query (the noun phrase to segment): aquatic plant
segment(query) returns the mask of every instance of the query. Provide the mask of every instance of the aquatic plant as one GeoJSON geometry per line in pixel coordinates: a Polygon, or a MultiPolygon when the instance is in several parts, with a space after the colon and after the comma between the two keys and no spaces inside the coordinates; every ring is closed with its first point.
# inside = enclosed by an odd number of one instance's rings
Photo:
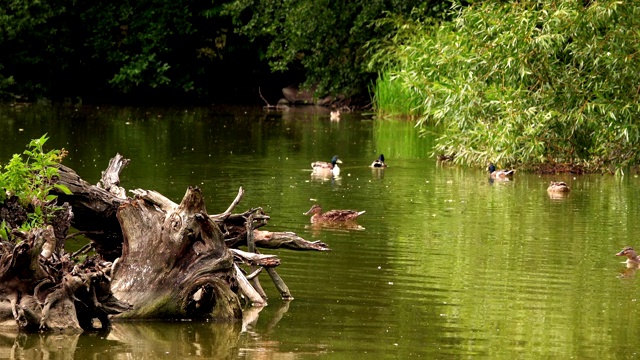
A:
{"type": "Polygon", "coordinates": [[[406,117],[413,118],[417,116],[421,103],[418,96],[412,94],[411,89],[404,87],[402,81],[391,75],[389,71],[380,74],[378,79],[372,86],[371,91],[374,95],[374,102],[375,111],[380,115],[399,117],[406,117]]]}

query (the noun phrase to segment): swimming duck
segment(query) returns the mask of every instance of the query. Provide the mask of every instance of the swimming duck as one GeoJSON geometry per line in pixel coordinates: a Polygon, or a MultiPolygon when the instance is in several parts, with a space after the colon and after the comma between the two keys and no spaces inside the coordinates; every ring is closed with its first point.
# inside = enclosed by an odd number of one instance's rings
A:
{"type": "Polygon", "coordinates": [[[627,258],[626,262],[627,266],[640,266],[640,258],[632,247],[627,246],[622,250],[615,255],[618,256],[626,256],[627,258]]]}
{"type": "Polygon", "coordinates": [[[340,110],[330,111],[330,119],[336,121],[336,120],[340,120],[340,110]]]}
{"type": "Polygon", "coordinates": [[[337,177],[340,173],[340,169],[337,164],[341,164],[342,162],[336,154],[331,160],[331,162],[327,162],[317,161],[312,163],[311,166],[315,174],[327,174],[327,175],[331,174],[337,177]]]}
{"type": "Polygon", "coordinates": [[[512,170],[496,170],[495,164],[491,163],[490,163],[488,167],[488,170],[492,179],[508,181],[512,178],[515,171],[516,170],[510,169],[512,170]]]}
{"type": "Polygon", "coordinates": [[[570,188],[568,186],[565,182],[560,182],[552,181],[547,189],[548,192],[557,193],[565,193],[570,192],[570,188]]]}
{"type": "Polygon", "coordinates": [[[365,213],[365,211],[345,210],[332,210],[322,213],[322,209],[319,204],[315,204],[303,215],[312,215],[310,219],[311,223],[330,222],[345,222],[355,220],[359,216],[365,213]]]}
{"type": "Polygon", "coordinates": [[[444,154],[438,154],[436,158],[439,163],[449,162],[454,160],[455,154],[448,155],[444,154]]]}
{"type": "Polygon", "coordinates": [[[374,161],[372,163],[370,166],[370,167],[375,168],[382,168],[387,167],[386,163],[385,162],[384,163],[385,159],[383,154],[379,154],[381,155],[374,161]]]}

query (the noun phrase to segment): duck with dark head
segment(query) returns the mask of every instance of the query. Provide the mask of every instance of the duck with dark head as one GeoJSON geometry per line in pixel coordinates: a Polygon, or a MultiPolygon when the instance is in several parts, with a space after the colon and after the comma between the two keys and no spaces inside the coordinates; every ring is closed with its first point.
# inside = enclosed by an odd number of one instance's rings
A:
{"type": "Polygon", "coordinates": [[[492,163],[490,163],[488,167],[488,171],[491,179],[499,180],[504,181],[508,181],[512,179],[515,172],[516,171],[512,169],[508,170],[497,170],[496,166],[492,163]]]}
{"type": "Polygon", "coordinates": [[[341,164],[342,162],[336,154],[331,160],[331,162],[316,161],[311,164],[312,170],[315,175],[328,175],[339,176],[340,172],[340,169],[337,164],[341,164]]]}
{"type": "Polygon", "coordinates": [[[374,161],[372,163],[370,166],[372,168],[386,168],[387,166],[387,164],[385,162],[385,158],[383,154],[380,154],[378,158],[374,161]]]}

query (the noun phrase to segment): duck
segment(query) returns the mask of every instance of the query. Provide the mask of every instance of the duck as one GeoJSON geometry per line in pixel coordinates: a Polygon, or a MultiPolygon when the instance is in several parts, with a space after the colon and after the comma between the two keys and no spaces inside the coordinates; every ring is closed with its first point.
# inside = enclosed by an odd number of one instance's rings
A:
{"type": "Polygon", "coordinates": [[[310,219],[311,223],[327,223],[346,222],[355,220],[356,218],[365,213],[365,211],[347,210],[330,210],[323,213],[320,205],[315,204],[303,215],[312,215],[310,219]]]}
{"type": "Polygon", "coordinates": [[[339,109],[338,110],[332,111],[330,113],[330,119],[336,121],[336,120],[340,120],[340,115],[341,113],[339,109]]]}
{"type": "Polygon", "coordinates": [[[338,176],[340,173],[340,169],[337,164],[341,164],[342,162],[336,154],[331,160],[331,162],[327,162],[317,161],[311,164],[312,169],[315,174],[329,175],[338,176]]]}
{"type": "Polygon", "coordinates": [[[640,258],[632,247],[628,246],[627,246],[619,252],[614,255],[619,256],[626,256],[627,258],[626,263],[628,267],[634,266],[639,267],[640,267],[640,258]]]}
{"type": "Polygon", "coordinates": [[[383,161],[385,161],[384,155],[382,154],[380,154],[378,158],[374,161],[372,163],[370,166],[370,167],[375,168],[383,168],[387,167],[387,164],[383,161]]]}
{"type": "Polygon", "coordinates": [[[566,193],[570,192],[570,188],[568,186],[565,182],[561,182],[551,181],[551,182],[548,188],[547,187],[547,192],[554,193],[566,193]]]}
{"type": "Polygon", "coordinates": [[[455,156],[455,154],[449,154],[451,155],[443,154],[438,154],[436,158],[438,163],[450,162],[454,160],[455,156]]]}
{"type": "Polygon", "coordinates": [[[488,170],[492,179],[501,180],[507,181],[510,180],[515,172],[516,171],[512,169],[508,170],[496,170],[495,164],[491,163],[490,163],[488,167],[488,170]]]}

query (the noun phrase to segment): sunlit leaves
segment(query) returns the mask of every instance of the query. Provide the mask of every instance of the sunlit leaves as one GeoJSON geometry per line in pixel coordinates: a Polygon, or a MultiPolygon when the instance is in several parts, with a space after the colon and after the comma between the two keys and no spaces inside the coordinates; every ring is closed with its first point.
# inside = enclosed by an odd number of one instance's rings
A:
{"type": "MultiPolygon", "coordinates": [[[[66,150],[52,150],[46,153],[43,147],[48,138],[45,134],[40,138],[32,140],[22,155],[14,154],[8,163],[0,168],[0,203],[6,201],[8,196],[16,196],[23,207],[30,209],[27,222],[22,225],[25,230],[31,227],[39,226],[46,223],[48,216],[58,208],[51,204],[57,199],[55,195],[51,194],[51,190],[55,188],[66,194],[72,194],[66,186],[55,183],[55,178],[59,175],[57,166],[66,155],[66,150]]],[[[0,227],[0,237],[7,239],[7,226],[5,222],[0,227]]]]}
{"type": "Polygon", "coordinates": [[[467,8],[456,8],[456,18],[435,28],[413,21],[394,19],[400,32],[375,54],[376,61],[387,64],[387,71],[382,79],[394,79],[421,96],[418,124],[441,123],[446,127],[436,146],[436,153],[457,153],[456,162],[482,165],[489,161],[501,161],[503,165],[534,166],[541,163],[570,162],[585,165],[593,170],[619,168],[640,163],[638,111],[640,68],[637,51],[640,46],[640,1],[612,1],[592,2],[586,7],[578,1],[525,1],[516,3],[490,2],[477,3],[467,8]]]}

